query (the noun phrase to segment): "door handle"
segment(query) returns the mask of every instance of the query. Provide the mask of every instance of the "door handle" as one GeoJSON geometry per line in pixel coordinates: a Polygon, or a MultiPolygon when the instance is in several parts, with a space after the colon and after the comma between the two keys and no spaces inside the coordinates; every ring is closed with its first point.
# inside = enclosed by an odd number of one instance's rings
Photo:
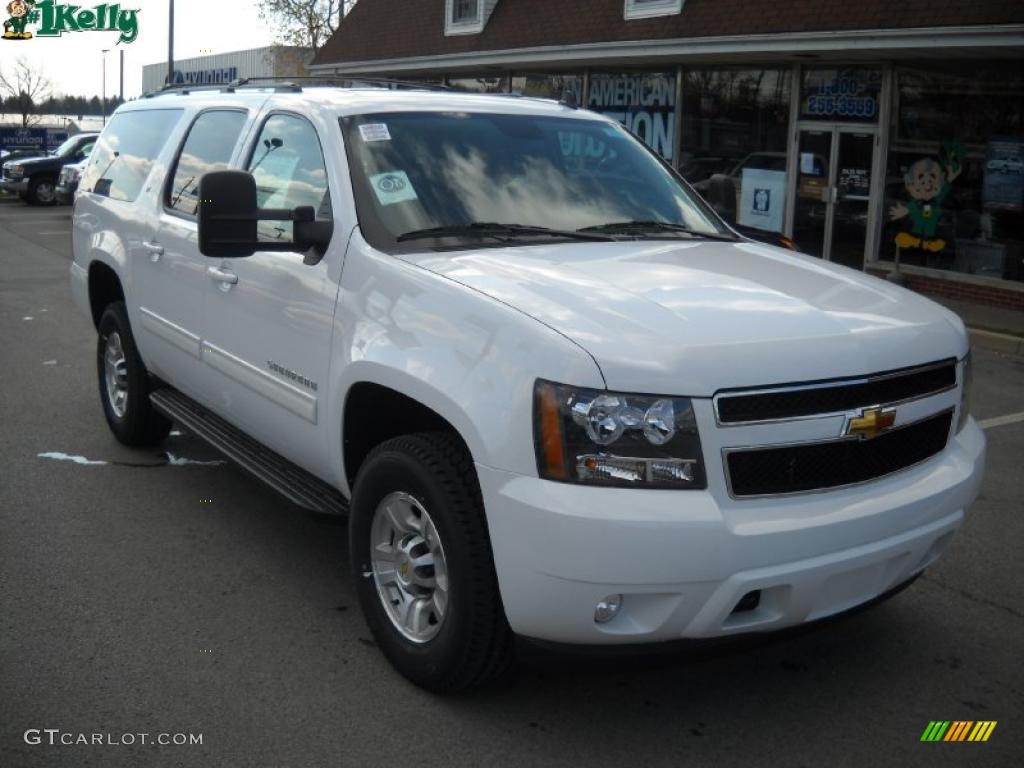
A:
{"type": "Polygon", "coordinates": [[[159,261],[160,256],[164,253],[164,247],[154,242],[143,241],[142,244],[143,249],[149,253],[151,261],[155,263],[155,262],[159,261]]]}
{"type": "Polygon", "coordinates": [[[207,273],[210,278],[216,281],[226,284],[237,284],[238,280],[238,276],[234,273],[228,270],[223,269],[219,267],[211,266],[207,268],[207,273]]]}

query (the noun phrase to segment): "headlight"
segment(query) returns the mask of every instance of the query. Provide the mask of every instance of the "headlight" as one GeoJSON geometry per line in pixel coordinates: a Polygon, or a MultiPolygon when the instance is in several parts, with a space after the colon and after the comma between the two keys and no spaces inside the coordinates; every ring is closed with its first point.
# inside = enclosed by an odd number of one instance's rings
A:
{"type": "Polygon", "coordinates": [[[970,397],[973,381],[973,370],[971,354],[969,352],[961,362],[961,379],[962,383],[956,432],[959,433],[966,424],[970,413],[970,397]]]}
{"type": "Polygon", "coordinates": [[[10,170],[8,175],[12,178],[17,178],[23,176],[24,172],[24,167],[21,165],[14,165],[10,170]]]}
{"type": "Polygon", "coordinates": [[[539,476],[550,480],[608,486],[687,489],[706,489],[706,480],[699,437],[691,400],[679,397],[626,394],[568,386],[537,380],[534,393],[534,437],[539,476]]]}

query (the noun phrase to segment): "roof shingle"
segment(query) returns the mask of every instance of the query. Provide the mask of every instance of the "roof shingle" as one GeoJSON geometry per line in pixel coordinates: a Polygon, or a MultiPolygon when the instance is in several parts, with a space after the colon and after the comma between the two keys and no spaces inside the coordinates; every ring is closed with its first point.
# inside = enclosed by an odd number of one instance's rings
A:
{"type": "Polygon", "coordinates": [[[1024,4],[1017,0],[898,0],[787,0],[778,3],[761,0],[687,0],[679,15],[625,21],[623,0],[499,0],[486,28],[478,35],[444,36],[444,0],[360,0],[316,57],[314,64],[365,61],[547,46],[564,46],[585,43],[724,36],[789,32],[970,26],[1024,23],[1024,4]]]}

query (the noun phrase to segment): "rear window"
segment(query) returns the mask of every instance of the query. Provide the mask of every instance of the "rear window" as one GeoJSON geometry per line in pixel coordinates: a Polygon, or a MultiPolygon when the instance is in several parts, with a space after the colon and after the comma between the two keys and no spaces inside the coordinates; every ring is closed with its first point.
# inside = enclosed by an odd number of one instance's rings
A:
{"type": "Polygon", "coordinates": [[[198,191],[199,181],[203,174],[226,169],[240,134],[248,118],[247,112],[215,110],[202,113],[197,117],[190,130],[178,157],[165,194],[165,205],[176,212],[193,217],[198,210],[198,191]]]}
{"type": "Polygon", "coordinates": [[[88,167],[81,183],[82,190],[114,199],[131,202],[135,200],[142,188],[156,159],[169,135],[182,115],[182,110],[177,109],[136,111],[116,114],[109,122],[93,149],[88,167]]]}

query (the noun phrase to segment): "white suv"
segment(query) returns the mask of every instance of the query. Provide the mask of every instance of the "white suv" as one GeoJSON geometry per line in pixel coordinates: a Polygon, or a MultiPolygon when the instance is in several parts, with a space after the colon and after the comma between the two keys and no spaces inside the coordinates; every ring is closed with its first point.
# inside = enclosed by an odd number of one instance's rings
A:
{"type": "Polygon", "coordinates": [[[108,123],[83,174],[74,210],[73,294],[98,328],[97,361],[102,404],[114,435],[129,446],[160,441],[174,420],[210,442],[303,508],[349,512],[351,567],[365,616],[383,652],[410,680],[434,691],[478,684],[506,668],[513,634],[570,645],[634,644],[772,630],[826,617],[891,593],[921,573],[946,547],[979,489],[986,441],[966,409],[969,340],[958,317],[920,296],[849,269],[748,241],[732,232],[667,165],[615,122],[563,102],[387,88],[237,87],[157,94],[121,107],[108,123]]]}

